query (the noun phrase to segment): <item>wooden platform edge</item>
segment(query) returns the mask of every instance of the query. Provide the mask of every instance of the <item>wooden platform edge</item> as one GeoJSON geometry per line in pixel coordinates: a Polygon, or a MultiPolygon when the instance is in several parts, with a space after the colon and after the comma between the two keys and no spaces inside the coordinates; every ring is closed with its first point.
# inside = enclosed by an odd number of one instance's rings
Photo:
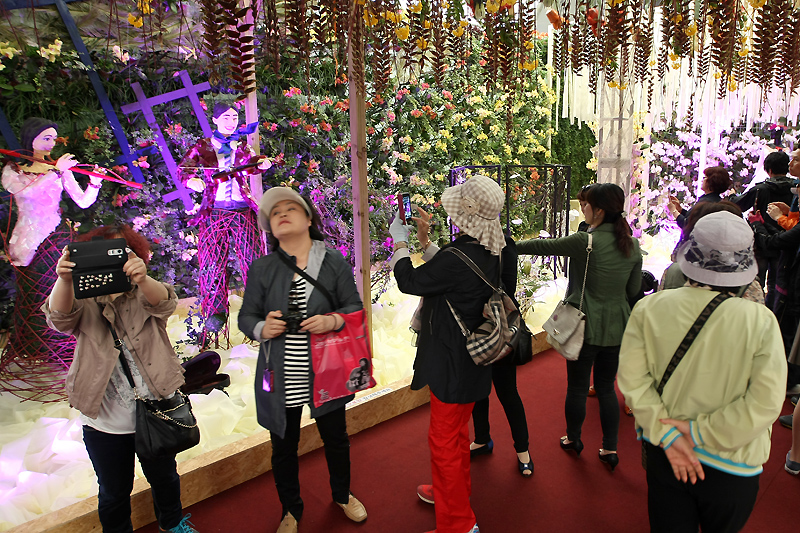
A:
{"type": "MultiPolygon", "coordinates": [[[[187,507],[260,475],[271,469],[271,443],[267,430],[182,462],[177,466],[181,479],[181,495],[183,507],[187,507]]],[[[348,404],[347,413],[348,433],[352,435],[416,408],[430,401],[428,388],[416,391],[410,390],[411,376],[385,387],[376,389],[348,404]]],[[[10,529],[6,533],[85,533],[102,531],[97,512],[97,497],[93,496],[10,529]]],[[[137,529],[155,521],[149,484],[142,478],[136,480],[131,498],[133,527],[137,529]]],[[[321,447],[322,443],[313,421],[304,417],[299,448],[300,456],[321,447]]],[[[534,355],[550,348],[543,331],[533,336],[532,344],[534,355]]]]}

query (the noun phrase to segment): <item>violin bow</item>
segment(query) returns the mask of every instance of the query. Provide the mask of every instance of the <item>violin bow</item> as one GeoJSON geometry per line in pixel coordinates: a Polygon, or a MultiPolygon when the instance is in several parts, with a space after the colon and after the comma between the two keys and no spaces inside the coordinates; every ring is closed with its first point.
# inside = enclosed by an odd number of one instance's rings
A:
{"type": "MultiPolygon", "coordinates": [[[[104,167],[95,166],[95,168],[100,168],[111,174],[105,174],[80,168],[76,165],[69,170],[89,176],[100,178],[104,180],[122,184],[135,189],[142,189],[142,184],[126,180],[121,177],[111,170],[104,167]]],[[[12,150],[0,149],[0,154],[24,159],[49,165],[55,167],[55,163],[53,162],[31,156],[28,156],[12,150]]]]}

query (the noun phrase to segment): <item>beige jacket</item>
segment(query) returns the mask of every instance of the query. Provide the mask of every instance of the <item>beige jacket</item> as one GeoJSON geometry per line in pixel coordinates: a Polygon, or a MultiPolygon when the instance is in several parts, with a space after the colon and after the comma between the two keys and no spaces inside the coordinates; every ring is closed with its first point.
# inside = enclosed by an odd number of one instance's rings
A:
{"type": "Polygon", "coordinates": [[[49,310],[49,298],[42,307],[50,327],[58,331],[75,336],[77,341],[75,355],[66,379],[66,388],[70,405],[88,417],[95,418],[99,415],[100,404],[119,355],[104,316],[115,325],[117,335],[124,341],[131,353],[150,392],[159,397],[165,397],[172,393],[184,383],[183,371],[166,332],[166,321],[177,307],[177,296],[172,286],[165,284],[169,297],[155,306],[150,305],[137,287],[111,302],[109,296],[74,301],[71,312],[65,313],[49,310]]]}

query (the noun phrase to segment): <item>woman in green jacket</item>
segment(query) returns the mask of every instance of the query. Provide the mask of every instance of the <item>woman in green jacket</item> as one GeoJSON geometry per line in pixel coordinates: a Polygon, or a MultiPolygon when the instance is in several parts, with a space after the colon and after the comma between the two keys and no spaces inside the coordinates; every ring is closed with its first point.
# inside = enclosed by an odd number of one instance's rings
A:
{"type": "Polygon", "coordinates": [[[616,451],[619,425],[619,406],[614,384],[619,360],[619,345],[631,310],[628,301],[640,291],[642,258],[637,241],[632,238],[630,228],[623,216],[624,194],[621,188],[615,184],[603,183],[586,190],[586,203],[582,210],[590,230],[555,239],[532,239],[517,243],[518,253],[545,256],[557,255],[570,257],[569,284],[565,301],[577,308],[580,304],[584,273],[587,267],[587,247],[590,233],[593,239],[586,277],[583,310],[586,315],[584,343],[578,359],[567,363],[568,386],[565,407],[567,435],[561,438],[561,448],[580,454],[584,446],[581,440],[581,428],[586,414],[586,401],[591,375],[594,367],[594,384],[599,402],[603,442],[598,457],[613,470],[619,461],[616,451]]]}

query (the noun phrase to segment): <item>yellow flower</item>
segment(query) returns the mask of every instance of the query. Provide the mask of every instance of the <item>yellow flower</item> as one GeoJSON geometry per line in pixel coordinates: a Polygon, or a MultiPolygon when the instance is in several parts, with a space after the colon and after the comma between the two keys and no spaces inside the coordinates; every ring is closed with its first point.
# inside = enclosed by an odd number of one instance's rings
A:
{"type": "Polygon", "coordinates": [[[655,60],[651,60],[649,63],[649,66],[652,67],[656,65],[656,61],[655,60]]]}
{"type": "Polygon", "coordinates": [[[464,33],[464,28],[460,26],[459,26],[452,32],[455,37],[461,37],[464,33]]]}
{"type": "Polygon", "coordinates": [[[465,20],[460,20],[459,23],[460,26],[466,28],[468,26],[468,22],[465,20]]]}
{"type": "Polygon", "coordinates": [[[447,152],[447,143],[439,139],[436,143],[436,148],[441,151],[446,152],[447,152]]]}
{"type": "Polygon", "coordinates": [[[399,40],[404,41],[408,39],[410,32],[410,30],[408,26],[402,26],[397,28],[396,28],[395,32],[399,40]]]}
{"type": "Polygon", "coordinates": [[[488,0],[486,3],[485,8],[486,12],[494,14],[498,12],[500,7],[500,5],[499,1],[493,0],[488,0]]]}
{"type": "Polygon", "coordinates": [[[150,2],[150,0],[138,0],[137,3],[137,9],[139,9],[143,15],[149,14],[152,12],[152,8],[150,2]]]}
{"type": "Polygon", "coordinates": [[[670,66],[672,66],[672,68],[676,70],[680,68],[680,63],[674,63],[670,66]]]}
{"type": "Polygon", "coordinates": [[[400,17],[396,12],[392,11],[386,11],[384,14],[384,18],[389,21],[394,23],[398,23],[400,21],[400,17]]]}
{"type": "Polygon", "coordinates": [[[485,133],[481,132],[475,137],[479,140],[483,141],[488,140],[488,136],[485,133]]]}
{"type": "Polygon", "coordinates": [[[728,90],[732,92],[737,90],[737,84],[735,80],[734,79],[730,79],[728,85],[728,90]]]}
{"type": "Polygon", "coordinates": [[[676,24],[681,22],[683,19],[682,15],[680,14],[676,14],[674,18],[674,20],[676,24]]]}
{"type": "Polygon", "coordinates": [[[524,63],[520,64],[521,68],[530,71],[534,70],[538,65],[538,60],[535,60],[531,62],[529,61],[525,61],[524,63]]]}
{"type": "Polygon", "coordinates": [[[696,35],[698,30],[696,21],[692,21],[687,27],[684,31],[687,36],[691,37],[695,35],[696,35]]]}
{"type": "Polygon", "coordinates": [[[618,86],[617,82],[612,80],[613,81],[608,82],[608,87],[611,88],[615,88],[618,86]]]}
{"type": "Polygon", "coordinates": [[[423,25],[426,29],[431,27],[430,21],[429,20],[425,20],[423,23],[423,25]]]}
{"type": "Polygon", "coordinates": [[[672,53],[670,53],[669,56],[670,61],[674,61],[673,62],[677,61],[679,57],[678,54],[672,53]]]}
{"type": "Polygon", "coordinates": [[[130,24],[136,28],[139,28],[143,26],[143,22],[142,17],[136,17],[131,13],[129,13],[128,17],[128,21],[130,24]]]}
{"type": "Polygon", "coordinates": [[[741,57],[745,57],[749,54],[750,50],[746,47],[738,51],[738,55],[741,57]]]}
{"type": "Polygon", "coordinates": [[[418,1],[408,7],[408,11],[415,13],[420,13],[422,10],[422,5],[421,1],[418,1]]]}
{"type": "Polygon", "coordinates": [[[534,43],[530,41],[526,41],[522,44],[525,49],[530,50],[534,48],[534,43]]]}
{"type": "Polygon", "coordinates": [[[375,26],[378,22],[378,17],[369,12],[365,11],[363,17],[366,25],[369,27],[375,26]]]}
{"type": "Polygon", "coordinates": [[[416,46],[421,50],[426,50],[428,46],[428,42],[423,38],[421,37],[416,39],[416,46]]]}

